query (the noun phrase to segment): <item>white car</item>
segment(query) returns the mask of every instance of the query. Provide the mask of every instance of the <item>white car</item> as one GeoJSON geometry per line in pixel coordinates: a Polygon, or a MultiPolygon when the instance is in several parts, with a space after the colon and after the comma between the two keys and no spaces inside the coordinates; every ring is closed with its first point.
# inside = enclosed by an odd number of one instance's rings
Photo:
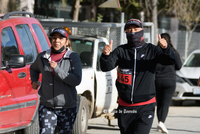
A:
{"type": "Polygon", "coordinates": [[[197,82],[200,76],[200,49],[192,52],[188,57],[183,64],[181,69],[177,71],[176,72],[177,76],[176,89],[174,94],[172,98],[174,106],[175,105],[182,105],[182,102],[185,100],[194,100],[199,103],[200,101],[200,87],[198,87],[197,82]]]}

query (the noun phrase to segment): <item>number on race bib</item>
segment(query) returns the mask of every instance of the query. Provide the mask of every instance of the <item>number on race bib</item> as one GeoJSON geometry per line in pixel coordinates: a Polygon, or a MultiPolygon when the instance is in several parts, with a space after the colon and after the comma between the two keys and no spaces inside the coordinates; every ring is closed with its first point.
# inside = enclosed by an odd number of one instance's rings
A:
{"type": "Polygon", "coordinates": [[[131,85],[132,77],[132,75],[130,74],[123,74],[118,72],[118,74],[117,81],[121,83],[131,85]]]}

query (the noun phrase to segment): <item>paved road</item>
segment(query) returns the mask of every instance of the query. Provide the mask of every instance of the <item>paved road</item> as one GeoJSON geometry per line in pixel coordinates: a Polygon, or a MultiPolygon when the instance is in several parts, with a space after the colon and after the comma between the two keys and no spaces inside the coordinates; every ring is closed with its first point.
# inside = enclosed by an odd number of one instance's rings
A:
{"type": "MultiPolygon", "coordinates": [[[[183,106],[170,106],[169,112],[165,124],[167,127],[170,134],[200,134],[200,105],[192,101],[185,101],[183,104],[183,106]]],[[[110,124],[114,126],[108,126],[108,120],[103,117],[98,117],[100,118],[91,119],[89,120],[89,124],[87,134],[120,134],[119,129],[117,123],[117,119],[112,120],[110,124]]],[[[162,134],[162,133],[157,131],[157,119],[156,114],[154,120],[150,134],[162,134]]]]}

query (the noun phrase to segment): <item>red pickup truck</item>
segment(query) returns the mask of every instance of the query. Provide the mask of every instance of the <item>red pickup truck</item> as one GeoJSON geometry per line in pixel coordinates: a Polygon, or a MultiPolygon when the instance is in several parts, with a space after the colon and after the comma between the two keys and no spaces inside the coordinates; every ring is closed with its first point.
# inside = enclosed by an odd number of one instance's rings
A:
{"type": "Polygon", "coordinates": [[[0,34],[1,32],[0,40],[1,46],[0,51],[1,55],[0,86],[0,133],[15,132],[17,134],[18,130],[23,131],[24,134],[31,134],[38,133],[39,128],[38,125],[38,117],[37,112],[39,100],[39,97],[37,93],[37,90],[33,90],[30,83],[31,83],[29,69],[31,64],[35,60],[37,55],[41,52],[49,49],[50,45],[49,39],[39,21],[35,19],[33,14],[26,12],[17,12],[8,13],[0,17],[0,34]]]}

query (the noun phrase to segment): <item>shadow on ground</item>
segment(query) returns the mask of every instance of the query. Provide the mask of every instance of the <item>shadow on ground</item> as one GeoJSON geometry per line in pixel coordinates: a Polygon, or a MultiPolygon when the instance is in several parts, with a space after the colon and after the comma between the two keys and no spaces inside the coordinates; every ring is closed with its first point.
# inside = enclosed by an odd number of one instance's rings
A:
{"type": "MultiPolygon", "coordinates": [[[[96,126],[88,126],[88,130],[93,129],[102,130],[106,130],[110,131],[108,130],[115,131],[119,131],[119,130],[118,126],[114,127],[110,126],[110,127],[96,126]]],[[[99,123],[98,125],[100,125],[99,123]]]]}

